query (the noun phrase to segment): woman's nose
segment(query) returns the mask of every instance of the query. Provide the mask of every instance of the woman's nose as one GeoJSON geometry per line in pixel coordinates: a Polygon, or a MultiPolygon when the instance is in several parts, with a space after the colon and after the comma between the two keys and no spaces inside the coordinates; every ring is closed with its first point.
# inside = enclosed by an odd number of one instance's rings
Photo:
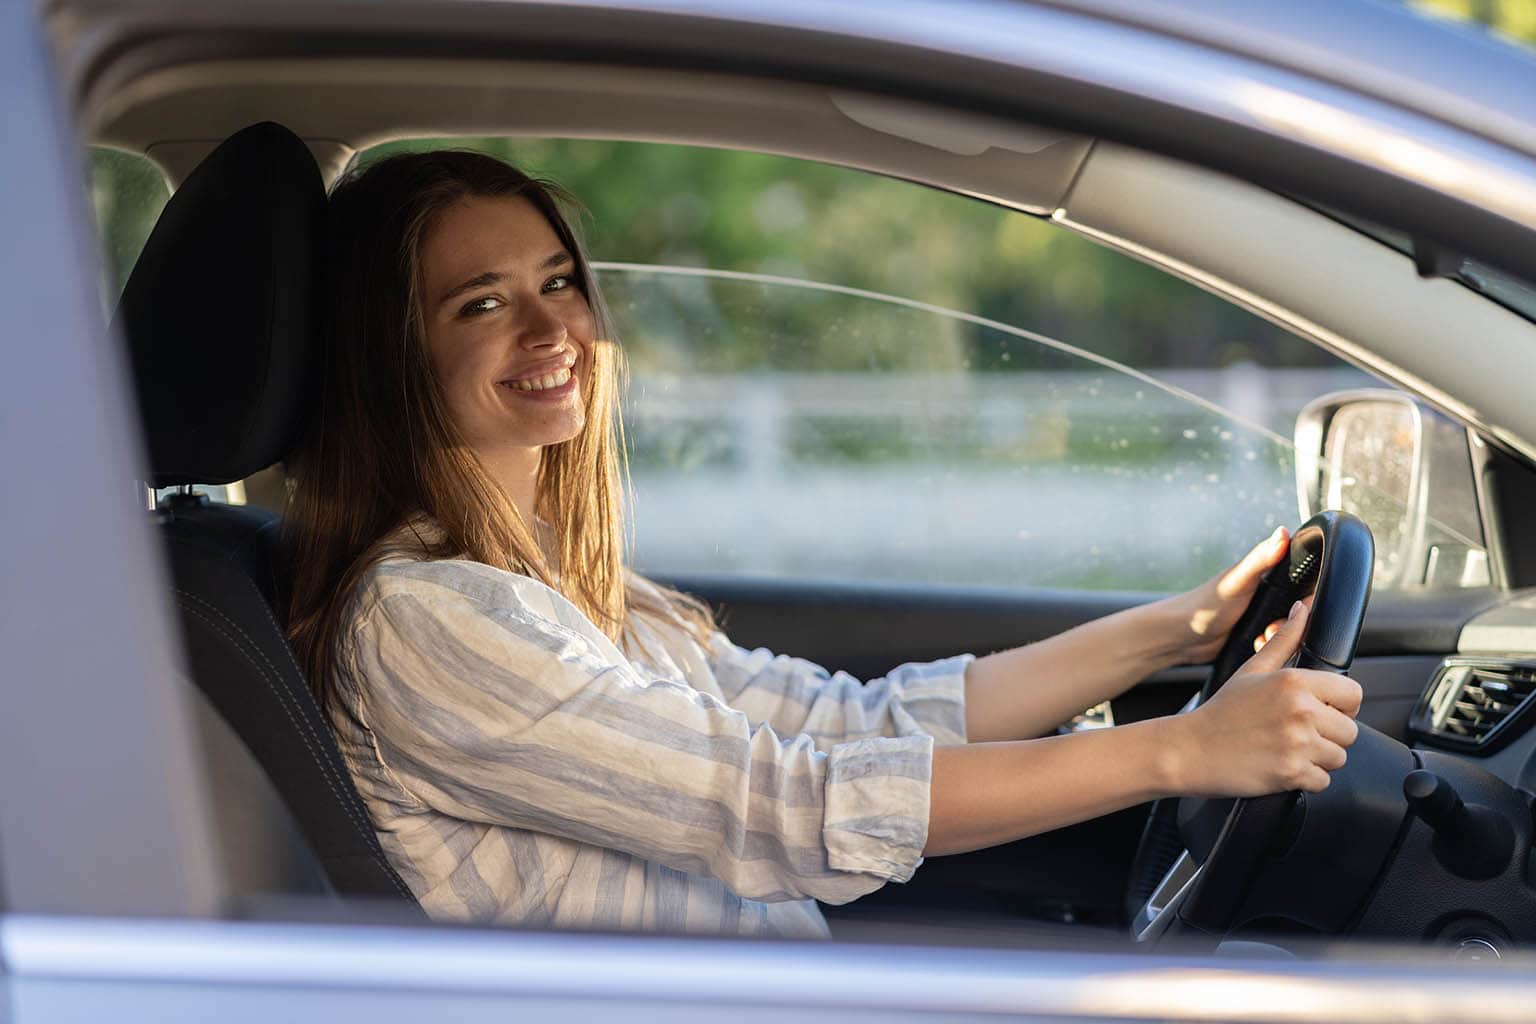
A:
{"type": "Polygon", "coordinates": [[[568,332],[563,318],[537,301],[531,304],[520,319],[518,342],[522,348],[533,349],[558,346],[565,341],[568,332]]]}

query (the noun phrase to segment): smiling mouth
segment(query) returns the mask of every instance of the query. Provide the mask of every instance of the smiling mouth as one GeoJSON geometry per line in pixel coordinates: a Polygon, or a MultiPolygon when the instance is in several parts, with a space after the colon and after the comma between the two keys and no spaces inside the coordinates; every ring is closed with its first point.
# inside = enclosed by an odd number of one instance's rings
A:
{"type": "Polygon", "coordinates": [[[571,378],[571,370],[567,368],[562,368],[536,378],[512,381],[499,381],[500,386],[519,391],[541,391],[559,387],[567,383],[571,378]]]}

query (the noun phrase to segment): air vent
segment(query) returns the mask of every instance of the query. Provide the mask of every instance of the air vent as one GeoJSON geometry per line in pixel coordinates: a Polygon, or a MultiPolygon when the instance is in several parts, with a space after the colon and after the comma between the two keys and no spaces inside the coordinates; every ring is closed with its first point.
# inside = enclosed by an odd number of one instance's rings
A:
{"type": "Polygon", "coordinates": [[[1454,660],[1447,661],[1437,672],[1411,720],[1410,732],[1427,743],[1455,750],[1484,754],[1490,753],[1526,729],[1536,690],[1536,665],[1524,663],[1454,660]]]}

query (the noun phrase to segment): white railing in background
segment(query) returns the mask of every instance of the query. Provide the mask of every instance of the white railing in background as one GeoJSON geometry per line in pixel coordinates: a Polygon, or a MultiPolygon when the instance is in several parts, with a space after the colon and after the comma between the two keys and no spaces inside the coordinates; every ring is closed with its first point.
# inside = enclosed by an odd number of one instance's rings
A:
{"type": "Polygon", "coordinates": [[[1372,378],[1351,368],[1273,370],[1242,363],[1223,370],[1167,370],[1153,376],[1197,400],[1104,370],[925,375],[888,373],[633,375],[625,415],[636,449],[633,469],[638,562],[655,572],[728,572],[849,579],[927,580],[959,583],[1163,588],[1191,583],[1281,522],[1294,524],[1298,512],[1288,446],[1291,424],[1302,405],[1327,392],[1370,385],[1372,378]],[[912,441],[899,452],[868,460],[816,451],[816,427],[831,422],[844,431],[912,441]],[[970,444],[992,449],[987,458],[968,458],[970,444]],[[1191,442],[1166,451],[1171,430],[1191,442]],[[1012,445],[1026,455],[998,458],[1012,445]],[[1061,443],[1066,431],[1075,439],[1069,452],[1061,443]]]}

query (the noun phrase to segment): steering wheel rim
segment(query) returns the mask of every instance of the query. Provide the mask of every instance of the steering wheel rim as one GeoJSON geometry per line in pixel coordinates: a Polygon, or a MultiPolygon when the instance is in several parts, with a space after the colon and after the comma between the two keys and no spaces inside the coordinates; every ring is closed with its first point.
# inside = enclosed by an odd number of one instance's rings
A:
{"type": "MultiPolygon", "coordinates": [[[[1346,674],[1353,660],[1369,597],[1374,563],[1374,546],[1369,528],[1357,516],[1325,510],[1294,531],[1288,556],[1267,572],[1215,661],[1194,707],[1206,701],[1251,657],[1254,641],[1271,621],[1285,616],[1293,602],[1315,592],[1307,628],[1289,665],[1346,674]]],[[[1184,798],[1171,810],[1169,801],[1160,801],[1149,817],[1135,861],[1140,867],[1149,851],[1169,845],[1168,829],[1176,827],[1184,857],[1193,857],[1201,865],[1182,888],[1176,906],[1166,905],[1150,917],[1161,924],[1149,938],[1171,931],[1203,933],[1220,940],[1231,928],[1264,854],[1294,815],[1298,793],[1284,792],[1247,800],[1184,798]]],[[[1150,893],[1141,914],[1151,910],[1150,893]]]]}

